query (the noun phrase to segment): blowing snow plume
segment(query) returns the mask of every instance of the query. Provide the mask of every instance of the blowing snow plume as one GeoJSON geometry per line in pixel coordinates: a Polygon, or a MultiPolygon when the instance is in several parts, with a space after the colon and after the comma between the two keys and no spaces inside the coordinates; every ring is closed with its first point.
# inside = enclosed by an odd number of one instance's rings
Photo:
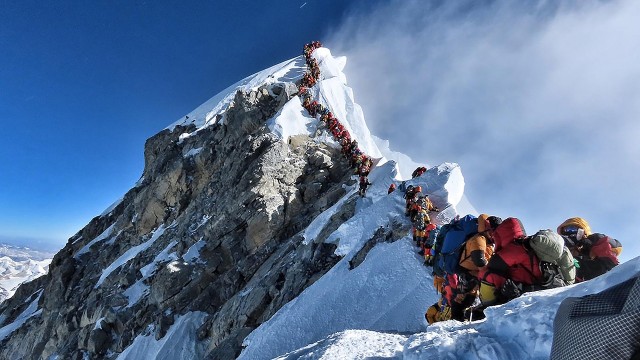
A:
{"type": "MultiPolygon", "coordinates": [[[[475,184],[466,193],[479,210],[506,216],[520,216],[529,230],[556,227],[563,219],[581,214],[601,230],[623,239],[635,237],[632,218],[640,209],[631,199],[640,198],[639,180],[640,150],[636,138],[640,132],[640,69],[635,63],[640,56],[638,19],[640,4],[634,1],[488,2],[457,1],[453,2],[389,1],[372,9],[352,14],[329,38],[333,48],[351,58],[347,68],[350,81],[366,114],[372,132],[390,140],[392,147],[420,162],[456,161],[462,165],[468,183],[475,184]]],[[[622,256],[637,253],[637,247],[622,256]]]]}

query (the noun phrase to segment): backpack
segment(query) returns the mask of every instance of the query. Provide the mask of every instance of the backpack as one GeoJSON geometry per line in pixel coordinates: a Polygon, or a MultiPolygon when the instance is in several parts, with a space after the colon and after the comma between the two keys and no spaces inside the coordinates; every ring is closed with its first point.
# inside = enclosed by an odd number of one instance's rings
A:
{"type": "Polygon", "coordinates": [[[436,227],[429,231],[429,235],[425,243],[426,246],[434,248],[435,243],[438,235],[441,230],[442,227],[439,225],[433,225],[436,227]]]}
{"type": "Polygon", "coordinates": [[[575,283],[576,270],[572,254],[566,246],[563,237],[556,233],[550,230],[540,230],[534,235],[527,238],[528,246],[533,251],[540,261],[539,264],[542,275],[541,286],[546,289],[569,285],[575,283]]]}
{"type": "Polygon", "coordinates": [[[526,234],[524,227],[519,219],[510,217],[502,221],[495,229],[493,233],[494,241],[497,247],[502,247],[506,245],[516,239],[525,238],[526,234]]]}
{"type": "Polygon", "coordinates": [[[541,230],[529,238],[529,245],[541,261],[550,262],[554,262],[562,256],[564,245],[564,239],[558,234],[550,230],[541,230]]]}
{"type": "Polygon", "coordinates": [[[594,233],[588,236],[587,235],[588,244],[590,244],[592,250],[598,244],[602,241],[603,238],[610,244],[612,255],[606,254],[602,251],[602,245],[600,245],[599,251],[596,251],[596,254],[589,254],[593,257],[594,255],[600,257],[607,255],[609,255],[605,257],[610,257],[613,262],[617,265],[618,263],[617,257],[621,254],[622,250],[622,244],[618,240],[601,233],[594,233]]]}
{"type": "Polygon", "coordinates": [[[476,233],[478,229],[477,218],[472,215],[467,215],[451,223],[443,241],[442,246],[439,250],[440,255],[438,259],[438,267],[442,269],[445,273],[454,274],[457,272],[458,264],[460,256],[460,252],[466,240],[476,233]]]}
{"type": "Polygon", "coordinates": [[[428,215],[426,212],[422,211],[418,211],[414,216],[412,219],[413,221],[414,228],[420,231],[424,231],[425,230],[428,223],[428,215]]]}
{"type": "Polygon", "coordinates": [[[433,258],[433,274],[437,276],[444,277],[445,275],[444,269],[440,265],[439,259],[441,256],[440,251],[444,242],[446,235],[451,227],[451,223],[448,223],[441,226],[435,238],[435,242],[433,244],[431,251],[433,258]]]}

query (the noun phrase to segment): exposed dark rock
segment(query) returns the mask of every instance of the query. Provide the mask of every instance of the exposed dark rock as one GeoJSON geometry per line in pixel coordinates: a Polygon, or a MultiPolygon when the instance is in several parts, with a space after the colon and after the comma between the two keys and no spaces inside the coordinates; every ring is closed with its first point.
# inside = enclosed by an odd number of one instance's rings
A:
{"type": "Polygon", "coordinates": [[[377,229],[373,236],[353,257],[349,262],[349,269],[351,270],[359,266],[365,259],[370,250],[376,246],[379,242],[387,242],[392,243],[407,235],[411,228],[405,224],[407,223],[393,221],[391,224],[391,228],[381,227],[377,229]]]}
{"type": "Polygon", "coordinates": [[[0,344],[0,358],[46,359],[53,355],[66,359],[95,358],[114,359],[140,335],[151,335],[163,339],[180,316],[197,311],[209,314],[196,334],[209,359],[231,359],[240,354],[243,338],[314,282],[341,259],[334,255],[335,245],[322,243],[325,237],[354,212],[355,198],[344,204],[317,238],[306,245],[299,234],[312,220],[346,194],[343,185],[349,182],[352,171],[338,149],[301,135],[282,142],[265,125],[297,91],[296,85],[283,83],[265,86],[247,93],[237,92],[230,108],[215,116],[217,124],[198,129],[191,125],[164,130],[147,140],[144,151],[145,165],[141,179],[112,210],[91,220],[87,226],[74,235],[54,258],[47,275],[22,285],[13,297],[0,305],[0,326],[10,323],[38,298],[38,312],[0,344]]]}

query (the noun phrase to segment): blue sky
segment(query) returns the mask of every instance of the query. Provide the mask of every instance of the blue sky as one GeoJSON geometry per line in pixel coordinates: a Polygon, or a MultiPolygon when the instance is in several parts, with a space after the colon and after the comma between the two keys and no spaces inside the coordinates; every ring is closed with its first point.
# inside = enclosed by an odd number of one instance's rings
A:
{"type": "Polygon", "coordinates": [[[0,146],[0,240],[8,241],[19,237],[32,242],[36,239],[49,239],[61,245],[72,235],[126,192],[138,180],[143,168],[144,141],[226,87],[248,75],[300,54],[303,45],[311,40],[322,38],[328,29],[340,22],[345,12],[358,7],[360,3],[335,0],[309,1],[186,1],[63,1],[17,1],[0,3],[0,116],[5,136],[0,146]]]}
{"type": "Polygon", "coordinates": [[[132,187],[142,172],[144,141],[223,89],[246,76],[300,54],[302,45],[319,38],[338,55],[349,57],[345,72],[374,135],[390,140],[391,147],[432,166],[444,161],[461,163],[468,197],[479,211],[521,218],[529,231],[555,227],[567,217],[584,216],[595,230],[619,238],[625,247],[623,260],[639,255],[635,215],[640,214],[640,147],[636,139],[640,134],[640,90],[639,3],[631,0],[603,1],[592,0],[556,2],[369,0],[251,1],[201,2],[136,1],[90,2],[75,1],[2,3],[0,11],[0,118],[6,135],[0,146],[0,242],[18,238],[24,243],[47,242],[58,246],[132,187]]]}

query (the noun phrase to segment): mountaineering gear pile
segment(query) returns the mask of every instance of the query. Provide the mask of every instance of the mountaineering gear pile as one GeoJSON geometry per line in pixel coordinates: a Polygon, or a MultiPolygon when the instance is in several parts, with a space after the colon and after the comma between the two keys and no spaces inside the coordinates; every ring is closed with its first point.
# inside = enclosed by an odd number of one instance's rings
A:
{"type": "Polygon", "coordinates": [[[350,134],[345,128],[343,124],[330,112],[328,108],[321,104],[316,100],[311,100],[311,95],[308,89],[316,85],[320,78],[320,68],[318,62],[312,55],[314,51],[323,45],[317,40],[303,46],[303,53],[307,67],[307,71],[303,76],[298,87],[298,92],[302,100],[302,105],[312,117],[319,117],[321,125],[318,127],[329,130],[334,140],[340,144],[343,155],[349,160],[351,165],[355,170],[355,174],[360,176],[359,189],[359,194],[364,197],[368,186],[372,184],[366,179],[373,165],[373,159],[367,155],[359,148],[356,140],[351,138],[350,134]]]}

